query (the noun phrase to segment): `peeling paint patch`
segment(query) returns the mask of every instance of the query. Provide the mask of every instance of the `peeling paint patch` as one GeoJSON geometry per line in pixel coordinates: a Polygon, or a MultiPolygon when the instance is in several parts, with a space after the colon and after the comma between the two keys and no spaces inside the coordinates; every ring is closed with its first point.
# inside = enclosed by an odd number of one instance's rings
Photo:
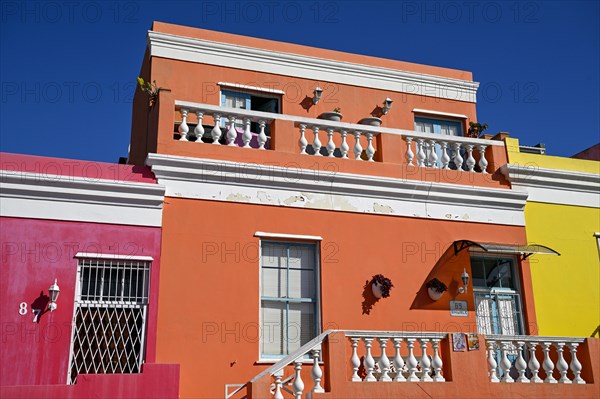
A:
{"type": "Polygon", "coordinates": [[[373,210],[375,213],[379,213],[390,214],[394,213],[393,209],[389,206],[387,205],[383,205],[375,202],[374,204],[373,202],[373,210]]]}
{"type": "Polygon", "coordinates": [[[297,196],[293,196],[289,197],[283,201],[284,204],[289,206],[290,205],[294,204],[296,202],[305,202],[306,200],[306,198],[304,196],[300,195],[295,195],[297,196]]]}
{"type": "Polygon", "coordinates": [[[464,220],[469,220],[470,218],[471,217],[467,214],[464,214],[462,218],[464,220]]]}
{"type": "Polygon", "coordinates": [[[349,200],[344,197],[334,196],[332,197],[333,201],[333,209],[345,211],[358,211],[358,208],[351,204],[349,200]]]}
{"type": "Polygon", "coordinates": [[[447,214],[444,216],[448,219],[452,219],[452,215],[451,214],[447,214]]]}
{"type": "Polygon", "coordinates": [[[227,201],[238,202],[250,202],[251,198],[249,196],[241,194],[229,194],[226,199],[227,201]]]}
{"type": "Polygon", "coordinates": [[[270,195],[269,195],[264,191],[260,191],[258,192],[257,193],[257,197],[260,203],[273,203],[273,201],[270,195]]]}

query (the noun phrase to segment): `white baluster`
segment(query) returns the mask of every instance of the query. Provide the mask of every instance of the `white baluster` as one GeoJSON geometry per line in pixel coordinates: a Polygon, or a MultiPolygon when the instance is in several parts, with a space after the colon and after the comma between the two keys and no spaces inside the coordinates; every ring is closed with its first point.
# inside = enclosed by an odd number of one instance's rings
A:
{"type": "Polygon", "coordinates": [[[407,366],[409,373],[408,378],[407,376],[407,381],[411,382],[420,381],[416,374],[417,368],[418,363],[416,358],[414,355],[414,344],[417,339],[411,338],[407,338],[407,345],[409,353],[407,360],[407,366]]]}
{"type": "Polygon", "coordinates": [[[188,128],[187,122],[188,110],[186,109],[180,109],[180,113],[182,118],[182,121],[178,128],[178,132],[180,133],[180,141],[188,141],[187,135],[189,131],[189,126],[188,128]]]}
{"type": "Polygon", "coordinates": [[[387,356],[386,352],[386,348],[388,339],[386,338],[379,338],[379,340],[381,351],[381,356],[379,360],[379,363],[381,371],[381,375],[379,381],[392,381],[391,377],[389,377],[390,367],[390,362],[387,356]]]}
{"type": "Polygon", "coordinates": [[[430,140],[429,143],[430,147],[429,160],[428,158],[429,163],[428,167],[429,166],[434,168],[437,167],[436,165],[438,158],[438,156],[435,150],[436,141],[434,140],[430,140]]]}
{"type": "Polygon", "coordinates": [[[361,156],[363,149],[360,143],[361,132],[357,131],[354,132],[355,141],[354,152],[356,161],[357,160],[362,160],[361,156]]]}
{"type": "Polygon", "coordinates": [[[511,383],[515,381],[510,375],[511,363],[508,357],[508,353],[511,349],[511,342],[506,341],[501,343],[501,354],[500,367],[503,371],[503,375],[501,381],[507,383],[511,383]]]}
{"type": "Polygon", "coordinates": [[[427,349],[429,341],[429,339],[420,339],[420,343],[422,354],[420,361],[421,365],[421,382],[429,382],[433,381],[430,375],[431,367],[431,363],[429,357],[427,353],[427,349]]]}
{"type": "Polygon", "coordinates": [[[342,142],[340,148],[342,158],[346,159],[348,158],[349,146],[347,143],[347,131],[343,130],[341,132],[342,142]]]}
{"type": "Polygon", "coordinates": [[[361,338],[351,338],[352,344],[352,350],[351,363],[353,368],[352,381],[362,381],[362,380],[358,374],[358,370],[360,366],[360,358],[358,357],[357,350],[358,343],[360,339],[361,338]]]}
{"type": "Polygon", "coordinates": [[[305,124],[301,124],[299,125],[300,129],[300,134],[299,145],[301,150],[300,154],[307,154],[306,151],[307,145],[308,147],[308,142],[306,138],[305,137],[305,132],[306,126],[305,124]]]}
{"type": "Polygon", "coordinates": [[[204,134],[205,130],[202,123],[204,113],[201,111],[196,111],[196,114],[198,122],[194,130],[194,134],[196,137],[196,142],[201,143],[202,143],[202,138],[204,134]]]}
{"type": "Polygon", "coordinates": [[[417,166],[424,167],[425,165],[425,160],[426,156],[424,150],[424,140],[422,139],[417,139],[417,166]]]}
{"type": "Polygon", "coordinates": [[[243,148],[251,148],[249,144],[252,138],[252,134],[250,130],[251,122],[250,118],[245,118],[244,121],[244,127],[245,125],[244,131],[242,136],[243,144],[243,148]]]}
{"type": "Polygon", "coordinates": [[[530,383],[529,379],[525,375],[527,368],[527,364],[523,356],[523,348],[526,342],[521,341],[517,341],[516,344],[518,352],[518,357],[515,363],[515,367],[518,371],[519,375],[516,381],[522,383],[530,383]]]}
{"type": "Polygon", "coordinates": [[[560,379],[559,377],[558,383],[565,384],[572,384],[571,380],[567,377],[567,373],[569,369],[569,364],[565,361],[563,353],[565,344],[564,342],[554,343],[558,354],[558,358],[557,362],[556,367],[560,374],[560,379]]]}
{"type": "Polygon", "coordinates": [[[363,338],[365,345],[366,350],[366,354],[364,360],[364,366],[366,370],[367,374],[364,381],[370,382],[377,381],[373,374],[375,363],[374,359],[371,353],[371,349],[373,338],[363,338]]]}
{"type": "Polygon", "coordinates": [[[485,156],[486,145],[479,145],[478,147],[480,156],[479,165],[483,174],[487,174],[488,172],[487,173],[488,162],[485,156]]]}
{"type": "Polygon", "coordinates": [[[456,142],[451,145],[453,145],[454,153],[454,158],[453,160],[456,166],[458,171],[461,171],[462,169],[463,162],[464,160],[460,153],[461,149],[461,143],[457,142],[456,142]]]}
{"type": "Polygon", "coordinates": [[[236,116],[232,115],[228,117],[229,127],[226,134],[227,144],[229,146],[235,146],[234,142],[237,137],[237,132],[235,126],[235,117],[236,116]]]}
{"type": "Polygon", "coordinates": [[[222,133],[220,127],[221,119],[221,115],[219,114],[215,114],[213,115],[214,119],[214,126],[212,130],[211,131],[211,136],[213,140],[212,144],[219,145],[221,145],[219,141],[222,135],[222,133]]]}
{"type": "Polygon", "coordinates": [[[488,355],[488,362],[490,382],[499,382],[500,380],[498,379],[497,372],[497,363],[495,359],[495,345],[494,341],[490,340],[487,341],[488,355]]]}
{"type": "Polygon", "coordinates": [[[543,381],[538,375],[540,367],[540,364],[536,356],[536,350],[537,342],[529,342],[528,347],[530,354],[530,356],[528,364],[530,371],[532,375],[530,381],[534,383],[543,383],[543,381]]]}
{"type": "Polygon", "coordinates": [[[404,361],[400,353],[400,349],[402,338],[393,338],[394,345],[395,349],[395,356],[393,361],[396,372],[396,377],[395,375],[394,381],[398,382],[402,382],[406,381],[406,380],[402,373],[404,366],[404,361]]]}
{"type": "Polygon", "coordinates": [[[374,162],[373,157],[375,153],[375,149],[372,144],[373,134],[371,133],[366,133],[368,145],[366,151],[367,157],[369,162],[374,162]]]}
{"type": "Polygon", "coordinates": [[[257,140],[258,140],[259,148],[261,150],[265,150],[265,145],[267,141],[267,137],[265,131],[266,121],[262,120],[258,120],[259,126],[259,132],[257,140]]]}
{"type": "Polygon", "coordinates": [[[442,141],[441,144],[442,154],[441,158],[442,166],[443,169],[449,169],[449,166],[450,158],[447,151],[448,144],[446,141],[442,141]]]}
{"type": "Polygon", "coordinates": [[[557,380],[553,377],[554,363],[551,361],[549,353],[551,345],[552,344],[548,342],[544,342],[540,345],[542,345],[542,349],[544,353],[543,369],[545,370],[546,374],[546,379],[543,381],[546,383],[557,383],[557,380]]]}
{"type": "Polygon", "coordinates": [[[473,149],[474,145],[468,143],[467,148],[467,154],[468,154],[466,162],[467,167],[469,172],[474,172],[474,167],[476,163],[476,162],[473,156],[473,149]]]}
{"type": "Polygon", "coordinates": [[[314,386],[311,392],[318,393],[322,393],[325,391],[321,385],[321,380],[323,374],[319,364],[320,355],[320,349],[316,348],[311,351],[311,353],[313,360],[313,366],[311,372],[312,378],[314,382],[314,386]]]}
{"type": "Polygon", "coordinates": [[[441,374],[442,369],[443,367],[443,363],[441,358],[439,355],[439,347],[440,339],[432,339],[432,347],[434,353],[432,361],[432,367],[435,373],[432,381],[439,382],[444,382],[445,378],[441,374]]]}
{"type": "Polygon", "coordinates": [[[329,128],[327,129],[328,141],[326,147],[328,154],[329,157],[334,157],[334,152],[336,148],[335,144],[333,140],[333,134],[334,130],[333,128],[329,128]]]}
{"type": "Polygon", "coordinates": [[[282,392],[282,374],[283,373],[279,372],[278,373],[274,375],[275,381],[275,388],[274,399],[284,399],[282,392]]]}
{"type": "Polygon", "coordinates": [[[320,128],[317,126],[313,126],[312,128],[314,136],[312,146],[315,152],[316,157],[317,156],[321,156],[320,151],[322,145],[320,141],[318,136],[320,128]]]}
{"type": "Polygon", "coordinates": [[[304,390],[304,384],[301,378],[301,376],[302,362],[299,360],[295,362],[295,376],[294,381],[292,385],[292,387],[294,394],[295,399],[301,399],[303,390],[304,390]]]}
{"type": "Polygon", "coordinates": [[[407,150],[405,155],[407,162],[407,164],[413,166],[414,153],[413,153],[411,148],[412,142],[413,141],[412,137],[406,137],[407,150]]]}
{"type": "Polygon", "coordinates": [[[571,357],[570,367],[572,371],[574,376],[573,383],[576,384],[586,384],[585,380],[582,379],[580,375],[581,375],[582,366],[577,357],[577,351],[578,343],[569,343],[568,345],[570,349],[571,357]]]}

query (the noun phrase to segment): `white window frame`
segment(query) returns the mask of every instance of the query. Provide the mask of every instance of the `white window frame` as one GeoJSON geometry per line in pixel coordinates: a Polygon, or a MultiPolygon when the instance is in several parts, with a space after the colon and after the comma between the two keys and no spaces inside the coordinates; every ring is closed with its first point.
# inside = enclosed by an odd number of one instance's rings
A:
{"type": "MultiPolygon", "coordinates": [[[[258,277],[259,281],[258,302],[259,336],[263,338],[262,301],[262,265],[263,243],[271,243],[293,245],[312,245],[314,248],[315,264],[315,290],[314,333],[316,338],[322,331],[321,314],[321,267],[320,244],[321,237],[304,235],[279,234],[275,234],[260,232],[256,232],[255,236],[260,237],[259,242],[259,258],[258,277]]],[[[264,355],[262,352],[262,338],[258,340],[258,346],[257,363],[274,363],[287,356],[286,354],[274,356],[264,355]]],[[[302,360],[306,362],[312,362],[309,358],[302,360]]]]}

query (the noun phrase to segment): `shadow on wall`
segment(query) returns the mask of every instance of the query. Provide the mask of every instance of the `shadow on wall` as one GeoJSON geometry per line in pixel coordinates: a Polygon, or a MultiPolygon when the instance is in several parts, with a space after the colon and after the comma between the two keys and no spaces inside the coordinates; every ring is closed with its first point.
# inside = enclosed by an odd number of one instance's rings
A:
{"type": "MultiPolygon", "coordinates": [[[[459,295],[459,287],[463,284],[459,280],[464,268],[471,276],[469,250],[464,250],[455,256],[453,245],[450,245],[435,264],[423,282],[412,303],[410,309],[443,310],[448,312],[449,306],[449,301],[457,299],[459,295]],[[443,294],[439,300],[433,301],[429,296],[426,285],[432,278],[436,278],[445,284],[448,289],[443,294]]],[[[473,310],[473,306],[472,301],[467,301],[469,305],[469,310],[473,310]]],[[[466,298],[463,294],[458,299],[465,300],[466,298]]]]}
{"type": "Polygon", "coordinates": [[[598,325],[598,327],[591,333],[590,337],[594,338],[594,337],[598,336],[599,339],[600,337],[600,325],[598,325]]]}
{"type": "Polygon", "coordinates": [[[365,314],[369,315],[373,307],[380,299],[375,297],[372,291],[371,284],[371,280],[366,280],[363,290],[362,297],[363,295],[362,310],[362,314],[365,314]]]}
{"type": "Polygon", "coordinates": [[[49,296],[44,293],[44,291],[40,291],[40,295],[31,303],[30,307],[33,311],[31,312],[39,310],[39,314],[35,318],[35,322],[40,323],[40,320],[43,315],[48,312],[49,296]]]}

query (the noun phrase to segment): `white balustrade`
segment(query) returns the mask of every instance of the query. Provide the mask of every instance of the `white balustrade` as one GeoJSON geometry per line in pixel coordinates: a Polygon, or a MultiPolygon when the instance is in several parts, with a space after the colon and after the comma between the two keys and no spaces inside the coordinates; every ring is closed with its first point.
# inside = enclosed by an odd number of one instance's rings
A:
{"type": "Polygon", "coordinates": [[[295,399],[301,399],[303,390],[304,390],[304,384],[301,378],[302,363],[301,361],[297,361],[296,360],[294,370],[295,368],[295,374],[294,381],[292,385],[293,390],[295,399]]]}
{"type": "MultiPolygon", "coordinates": [[[[469,138],[458,136],[439,135],[378,126],[373,126],[257,111],[181,101],[175,101],[175,107],[182,117],[178,129],[180,141],[194,141],[201,143],[211,140],[216,145],[223,143],[223,136],[226,145],[265,150],[267,146],[269,127],[274,119],[293,123],[294,129],[298,129],[298,153],[347,159],[375,161],[376,150],[373,140],[379,134],[400,135],[406,142],[405,158],[407,165],[474,172],[488,173],[489,163],[484,153],[489,146],[505,145],[503,142],[469,138]],[[210,133],[210,138],[206,137],[203,123],[209,116],[215,121],[210,133]],[[192,132],[189,128],[190,117],[196,115],[196,125],[192,132]],[[312,140],[306,137],[307,129],[312,130],[312,140]],[[354,137],[354,143],[348,143],[348,136],[354,137]]],[[[295,134],[282,129],[281,134],[295,134]]]]}
{"type": "MultiPolygon", "coordinates": [[[[454,136],[440,136],[443,140],[419,137],[420,133],[416,133],[413,135],[403,135],[405,141],[407,146],[405,157],[408,165],[413,165],[413,161],[416,156],[416,165],[422,167],[429,167],[443,169],[455,169],[461,171],[479,172],[486,175],[489,163],[485,156],[485,151],[489,144],[476,144],[480,139],[458,138],[454,136]],[[474,149],[476,149],[478,160],[474,158],[474,149]]],[[[429,133],[427,137],[432,136],[429,133]]]]}
{"type": "Polygon", "coordinates": [[[311,353],[313,360],[313,367],[311,371],[311,375],[314,382],[314,386],[311,392],[317,393],[321,393],[325,391],[321,385],[321,381],[323,374],[319,364],[320,356],[320,349],[316,348],[311,351],[311,353]]]}
{"type": "Polygon", "coordinates": [[[582,366],[577,357],[577,347],[583,342],[585,338],[565,337],[508,336],[494,335],[486,336],[488,355],[490,382],[542,383],[553,384],[557,383],[566,384],[583,384],[587,383],[581,378],[582,366]],[[500,359],[499,366],[502,372],[502,379],[498,379],[498,355],[500,359]],[[545,380],[539,376],[540,367],[545,371],[545,380]],[[570,363],[564,358],[568,348],[570,363]],[[517,376],[514,380],[510,374],[516,371],[517,376]],[[554,376],[555,369],[560,376],[558,380],[554,376]],[[573,380],[569,376],[569,369],[573,376],[573,380]],[[557,358],[555,365],[551,358],[557,358]],[[500,348],[500,352],[494,348],[500,348]],[[541,347],[541,351],[536,349],[541,347]]]}
{"type": "Polygon", "coordinates": [[[443,375],[443,363],[440,353],[440,343],[442,339],[446,338],[447,334],[443,333],[375,332],[360,332],[345,332],[351,341],[352,349],[352,354],[350,358],[350,362],[353,372],[350,380],[357,382],[445,382],[443,375]],[[380,357],[376,360],[373,356],[372,343],[378,339],[381,350],[380,357]],[[365,374],[364,379],[358,374],[361,354],[364,355],[363,363],[365,374]],[[394,357],[390,360],[386,349],[390,340],[393,344],[394,350],[394,357]],[[415,354],[415,344],[420,346],[421,352],[418,360],[415,354]],[[403,357],[403,342],[406,342],[406,349],[403,357]],[[430,353],[430,342],[433,349],[433,354],[430,353]],[[393,363],[393,371],[391,367],[393,363]]]}

